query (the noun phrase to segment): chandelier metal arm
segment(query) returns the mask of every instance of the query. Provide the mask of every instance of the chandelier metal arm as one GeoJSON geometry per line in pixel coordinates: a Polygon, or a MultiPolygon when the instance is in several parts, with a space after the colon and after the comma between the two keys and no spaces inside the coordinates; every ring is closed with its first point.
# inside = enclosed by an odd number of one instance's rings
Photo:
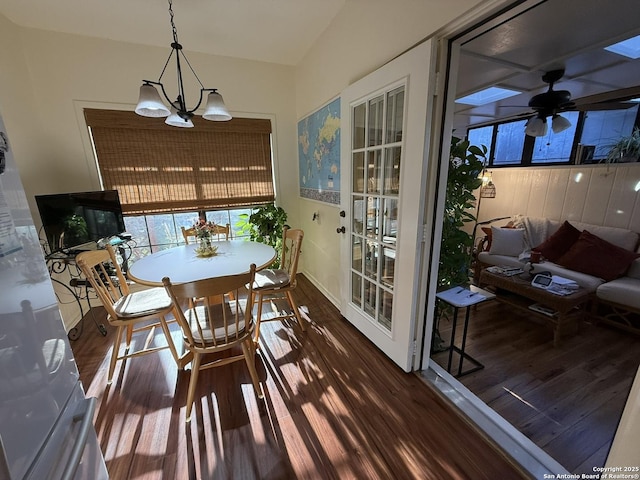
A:
{"type": "Polygon", "coordinates": [[[183,51],[183,46],[179,43],[172,5],[172,0],[168,0],[173,40],[170,53],[157,81],[143,80],[143,85],[140,89],[140,96],[136,110],[138,114],[151,117],[168,117],[166,123],[173,126],[181,126],[194,127],[190,120],[202,103],[205,92],[209,92],[206,108],[202,116],[207,120],[222,121],[230,120],[232,118],[225,106],[222,97],[217,91],[217,89],[205,88],[183,51]],[[200,86],[200,95],[196,105],[191,109],[187,109],[182,72],[181,56],[200,86]],[[178,94],[176,99],[172,101],[161,80],[175,52],[178,94]],[[173,109],[172,112],[162,104],[162,100],[153,86],[159,86],[165,99],[173,109]],[[174,119],[175,115],[181,118],[184,122],[174,119]]]}

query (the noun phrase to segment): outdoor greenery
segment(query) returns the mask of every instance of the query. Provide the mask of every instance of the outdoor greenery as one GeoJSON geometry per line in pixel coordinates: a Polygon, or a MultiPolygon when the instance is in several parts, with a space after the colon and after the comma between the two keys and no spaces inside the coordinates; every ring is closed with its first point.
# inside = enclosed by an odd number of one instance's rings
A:
{"type": "Polygon", "coordinates": [[[278,268],[279,264],[279,258],[282,247],[282,243],[283,229],[286,224],[287,214],[283,208],[272,204],[267,204],[254,209],[251,214],[241,214],[240,219],[236,225],[244,235],[248,235],[249,240],[267,244],[272,246],[278,253],[278,257],[271,268],[278,268]]]}

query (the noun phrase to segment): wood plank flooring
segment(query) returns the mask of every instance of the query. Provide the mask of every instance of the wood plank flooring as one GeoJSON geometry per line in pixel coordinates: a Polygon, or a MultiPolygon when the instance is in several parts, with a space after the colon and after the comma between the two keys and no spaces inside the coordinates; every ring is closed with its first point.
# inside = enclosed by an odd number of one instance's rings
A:
{"type": "Polygon", "coordinates": [[[106,386],[106,372],[113,332],[108,326],[108,337],[102,337],[89,319],[81,335],[72,345],[87,394],[99,398],[95,425],[111,479],[358,479],[515,479],[528,478],[417,375],[402,372],[357,331],[339,313],[302,274],[294,295],[299,304],[308,307],[308,331],[302,334],[297,327],[275,322],[263,323],[262,347],[256,362],[266,394],[263,405],[255,398],[246,366],[238,363],[202,372],[191,425],[184,422],[185,403],[189,372],[178,372],[167,351],[129,360],[123,368],[119,363],[112,386],[106,386]]]}
{"type": "MultiPolygon", "coordinates": [[[[497,302],[487,302],[472,310],[467,341],[467,353],[485,365],[484,369],[461,377],[460,381],[482,400],[554,458],[572,473],[593,473],[592,467],[604,464],[632,383],[640,362],[640,337],[602,324],[583,323],[577,335],[566,338],[559,347],[553,348],[553,335],[550,327],[533,321],[530,316],[515,311],[508,306],[497,302]]],[[[449,344],[451,323],[447,319],[440,327],[443,339],[449,344]]],[[[442,366],[446,367],[448,357],[445,352],[431,355],[442,366]]],[[[460,325],[457,329],[458,346],[463,332],[460,325]]],[[[463,365],[465,370],[472,365],[463,365]]]]}

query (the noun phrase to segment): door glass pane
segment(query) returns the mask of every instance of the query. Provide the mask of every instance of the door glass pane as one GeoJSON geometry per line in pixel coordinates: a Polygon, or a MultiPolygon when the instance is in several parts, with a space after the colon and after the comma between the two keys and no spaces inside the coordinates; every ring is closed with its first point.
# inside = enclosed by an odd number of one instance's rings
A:
{"type": "Polygon", "coordinates": [[[353,109],[353,140],[352,138],[353,149],[357,149],[364,148],[365,144],[365,132],[366,104],[364,103],[357,106],[353,109]]]}
{"type": "Polygon", "coordinates": [[[386,139],[386,143],[393,143],[402,141],[403,114],[404,100],[404,87],[400,87],[387,94],[387,117],[386,130],[387,134],[386,139]]]}
{"type": "Polygon", "coordinates": [[[378,320],[385,328],[390,329],[392,324],[392,316],[391,318],[393,303],[393,294],[384,290],[380,289],[380,300],[378,320]]]}
{"type": "Polygon", "coordinates": [[[359,196],[353,198],[353,204],[352,208],[353,213],[352,217],[353,221],[352,229],[353,233],[360,235],[364,234],[363,230],[363,226],[365,215],[365,202],[363,197],[359,196]]]}
{"type": "Polygon", "coordinates": [[[366,233],[367,237],[372,238],[377,238],[378,234],[379,216],[379,199],[374,197],[367,197],[366,228],[366,233]]]}
{"type": "Polygon", "coordinates": [[[396,252],[395,248],[392,248],[387,246],[383,246],[382,269],[382,275],[381,279],[383,284],[389,288],[393,288],[394,284],[394,279],[395,257],[396,252]]]}
{"type": "Polygon", "coordinates": [[[369,101],[369,113],[368,124],[369,140],[368,145],[373,146],[382,145],[383,112],[384,102],[384,96],[380,96],[369,101]]]}
{"type": "Polygon", "coordinates": [[[364,193],[365,177],[364,152],[358,152],[353,154],[352,163],[352,188],[354,193],[364,193]]]}
{"type": "Polygon", "coordinates": [[[400,171],[401,147],[393,147],[385,150],[385,161],[384,184],[384,195],[398,195],[400,183],[400,171]]]}
{"type": "Polygon", "coordinates": [[[366,245],[365,270],[365,275],[369,278],[373,280],[377,280],[378,262],[378,246],[377,242],[367,240],[366,245]]]}
{"type": "Polygon", "coordinates": [[[384,199],[383,222],[383,235],[382,239],[384,243],[391,244],[395,246],[397,233],[397,217],[398,213],[397,209],[398,199],[384,199]]]}
{"type": "Polygon", "coordinates": [[[376,285],[370,281],[364,280],[364,303],[363,307],[365,312],[371,316],[375,318],[376,308],[376,285]]]}
{"type": "Polygon", "coordinates": [[[372,193],[379,194],[380,192],[382,171],[381,166],[381,150],[377,150],[368,152],[368,162],[366,176],[367,192],[372,193]]]}
{"type": "Polygon", "coordinates": [[[362,272],[363,260],[363,245],[361,237],[352,236],[352,269],[358,272],[362,272]]]}
{"type": "Polygon", "coordinates": [[[352,302],[360,307],[362,303],[362,277],[356,273],[352,273],[352,302]]]}

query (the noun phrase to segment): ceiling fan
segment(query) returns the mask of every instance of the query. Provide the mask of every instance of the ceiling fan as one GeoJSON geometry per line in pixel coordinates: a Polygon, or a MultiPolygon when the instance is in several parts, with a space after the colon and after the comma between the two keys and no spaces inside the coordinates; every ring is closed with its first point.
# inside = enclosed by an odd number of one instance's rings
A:
{"type": "Polygon", "coordinates": [[[554,133],[560,133],[571,126],[570,121],[558,114],[565,111],[584,111],[605,110],[626,109],[631,107],[635,104],[627,101],[640,95],[640,86],[628,88],[623,91],[611,92],[584,97],[576,101],[572,100],[571,93],[567,90],[554,90],[553,85],[562,78],[565,72],[563,68],[546,72],[542,77],[542,81],[549,84],[548,90],[529,99],[528,106],[537,114],[530,118],[525,127],[525,132],[532,136],[545,136],[547,132],[547,117],[551,117],[552,129],[554,133]]]}

